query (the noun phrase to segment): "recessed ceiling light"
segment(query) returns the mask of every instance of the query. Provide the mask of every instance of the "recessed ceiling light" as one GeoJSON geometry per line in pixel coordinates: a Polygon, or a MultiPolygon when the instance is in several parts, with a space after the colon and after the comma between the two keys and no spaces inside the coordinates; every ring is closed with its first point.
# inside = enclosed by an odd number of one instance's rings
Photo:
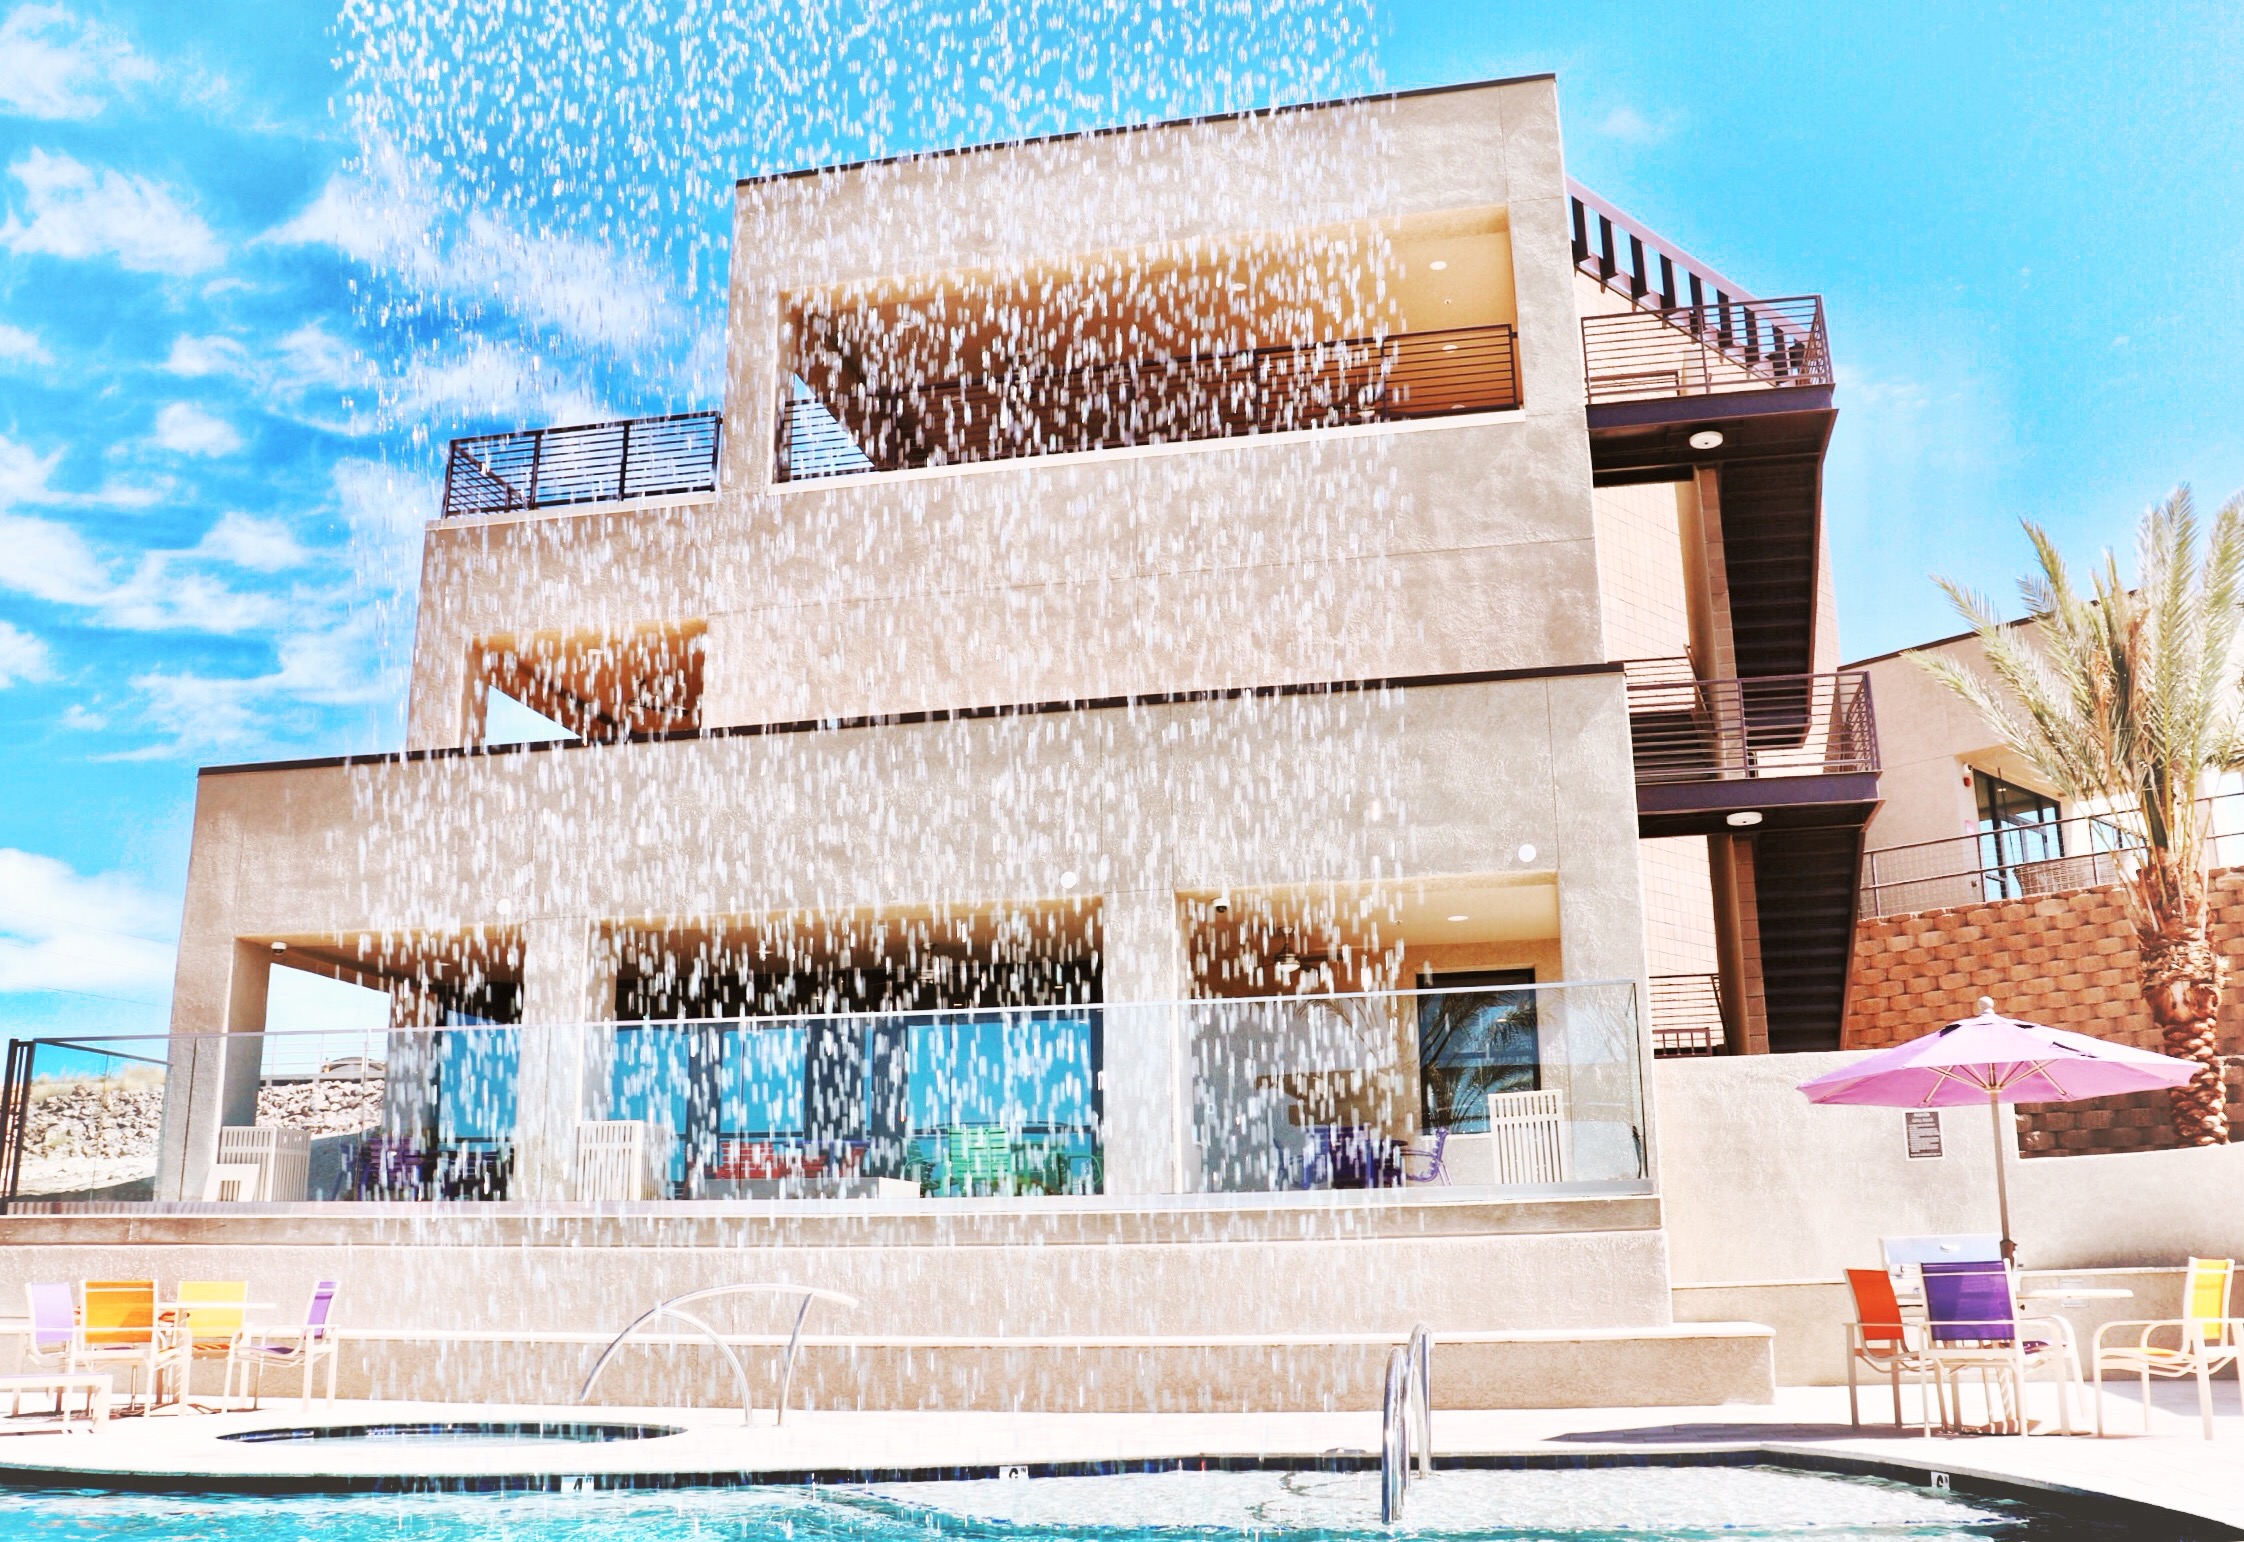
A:
{"type": "Polygon", "coordinates": [[[1523,844],[1518,848],[1517,857],[1521,863],[1532,863],[1537,857],[1537,848],[1531,844],[1523,844]]]}
{"type": "Polygon", "coordinates": [[[288,944],[282,941],[276,941],[270,944],[271,952],[278,953],[287,952],[288,944]]]}
{"type": "Polygon", "coordinates": [[[1469,915],[1465,914],[1453,914],[1446,917],[1449,922],[1455,923],[1460,922],[1464,922],[1470,919],[1469,915]]]}
{"type": "Polygon", "coordinates": [[[1691,448],[1703,451],[1709,451],[1723,447],[1725,436],[1718,430],[1706,429],[1691,434],[1688,441],[1691,448]]]}
{"type": "Polygon", "coordinates": [[[1059,878],[1060,887],[1064,890],[1072,890],[1077,884],[1079,880],[1078,875],[1073,869],[1063,871],[1059,878]]]}
{"type": "Polygon", "coordinates": [[[1727,816],[1726,824],[1736,828],[1748,828],[1759,825],[1763,819],[1761,812],[1748,810],[1735,812],[1727,816]]]}
{"type": "Polygon", "coordinates": [[[1455,343],[1446,343],[1441,346],[1441,352],[1450,352],[1457,351],[1459,345],[1455,343]]]}
{"type": "Polygon", "coordinates": [[[1432,271],[1443,271],[1447,269],[1448,265],[1446,260],[1437,259],[1432,261],[1429,265],[1432,271]]]}

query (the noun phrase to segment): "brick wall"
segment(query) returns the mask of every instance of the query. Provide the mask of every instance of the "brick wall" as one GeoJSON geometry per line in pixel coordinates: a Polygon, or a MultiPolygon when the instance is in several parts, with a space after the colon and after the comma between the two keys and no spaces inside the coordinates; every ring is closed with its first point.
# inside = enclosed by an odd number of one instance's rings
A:
{"type": "MultiPolygon", "coordinates": [[[[2106,887],[1861,920],[1857,925],[1842,1043],[1848,1049],[1878,1048],[1905,1041],[1975,1010],[1978,996],[1990,995],[2004,1014],[2151,1049],[2162,1047],[2140,996],[2135,939],[2118,890],[2106,887]]],[[[2027,1155],[2157,1148],[2174,1144],[2167,1099],[2162,1093],[2061,1105],[2020,1105],[2021,1145],[2027,1155]]],[[[2221,1048],[2225,1056],[2244,1056],[2244,869],[2226,869],[2213,876],[2211,937],[2235,970],[2221,1012],[2221,1048]]],[[[2244,1059],[2231,1059],[2226,1072],[2231,1119],[2244,1139],[2244,1059]]]]}

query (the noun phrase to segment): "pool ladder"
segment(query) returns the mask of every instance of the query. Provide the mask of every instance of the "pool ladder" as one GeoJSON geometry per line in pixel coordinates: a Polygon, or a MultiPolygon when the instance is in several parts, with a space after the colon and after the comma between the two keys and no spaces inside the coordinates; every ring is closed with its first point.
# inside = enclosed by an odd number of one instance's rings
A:
{"type": "Polygon", "coordinates": [[[1402,1519],[1415,1453],[1419,1478],[1432,1472],[1431,1403],[1430,1387],[1432,1339],[1429,1327],[1422,1323],[1413,1328],[1406,1346],[1394,1349],[1387,1360],[1382,1407],[1382,1434],[1380,1456],[1380,1517],[1382,1524],[1394,1525],[1402,1519]]]}

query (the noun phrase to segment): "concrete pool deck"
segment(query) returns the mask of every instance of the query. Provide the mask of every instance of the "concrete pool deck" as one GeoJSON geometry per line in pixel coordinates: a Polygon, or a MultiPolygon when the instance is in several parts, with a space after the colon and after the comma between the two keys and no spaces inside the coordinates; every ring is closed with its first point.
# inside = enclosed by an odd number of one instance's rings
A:
{"type": "MultiPolygon", "coordinates": [[[[1123,1463],[1193,1457],[1296,1458],[1377,1450],[1379,1418],[1366,1412],[1252,1415],[861,1412],[796,1412],[779,1428],[765,1409],[744,1429],[737,1410],[516,1407],[454,1403],[340,1402],[304,1418],[299,1401],[283,1398],[254,1413],[160,1415],[114,1420],[97,1434],[36,1429],[31,1415],[0,1424],[0,1484],[147,1483],[156,1475],[228,1489],[263,1476],[287,1487],[405,1472],[421,1478],[565,1475],[694,1474],[725,1480],[1068,1464],[1123,1463]],[[356,1443],[233,1442],[218,1437],[246,1431],[380,1422],[652,1422],[681,1428],[676,1436],[606,1443],[404,1447],[356,1443]]],[[[2137,1436],[2141,1410],[2131,1394],[2106,1393],[2109,1438],[1933,1437],[1848,1425],[1844,1388],[1783,1388],[1774,1404],[1654,1409],[1441,1412],[1434,1419],[1436,1450],[1440,1456],[1558,1458],[1623,1452],[1643,1457],[1745,1448],[1890,1465],[1896,1477],[1924,1483],[1929,1472],[2160,1506],[2244,1533],[2244,1421],[2234,1381],[2216,1386],[2216,1439],[2200,1438],[2193,1386],[2155,1388],[2152,1438],[2137,1436]]],[[[1865,1416],[1889,1406],[1873,1391],[1865,1416]]],[[[2039,1388],[2032,1406],[2053,1414],[2039,1388]]]]}

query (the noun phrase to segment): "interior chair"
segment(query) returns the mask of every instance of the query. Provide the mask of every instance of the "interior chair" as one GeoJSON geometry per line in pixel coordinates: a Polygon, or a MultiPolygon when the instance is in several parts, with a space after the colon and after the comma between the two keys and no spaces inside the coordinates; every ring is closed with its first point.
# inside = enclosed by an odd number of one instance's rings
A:
{"type": "MultiPolygon", "coordinates": [[[[2230,1297],[2237,1266],[2234,1260],[2190,1258],[2185,1278],[2182,1317],[2174,1319],[2114,1321],[2099,1327],[2092,1344],[2097,1433],[2104,1434],[2101,1382],[2105,1370],[2138,1375],[2141,1387],[2144,1434],[2150,1432],[2150,1381],[2195,1376],[2204,1438],[2214,1438],[2210,1378],[2224,1368],[2240,1363],[2240,1324],[2230,1317],[2230,1297]]],[[[2240,1403],[2244,1403],[2244,1375],[2240,1375],[2240,1403]]]]}
{"type": "Polygon", "coordinates": [[[1446,1144],[1449,1133],[1448,1127],[1436,1127],[1421,1133],[1421,1142],[1430,1135],[1430,1144],[1414,1143],[1400,1150],[1398,1157],[1401,1172],[1406,1184],[1449,1184],[1451,1180],[1446,1167],[1446,1144]]]}

